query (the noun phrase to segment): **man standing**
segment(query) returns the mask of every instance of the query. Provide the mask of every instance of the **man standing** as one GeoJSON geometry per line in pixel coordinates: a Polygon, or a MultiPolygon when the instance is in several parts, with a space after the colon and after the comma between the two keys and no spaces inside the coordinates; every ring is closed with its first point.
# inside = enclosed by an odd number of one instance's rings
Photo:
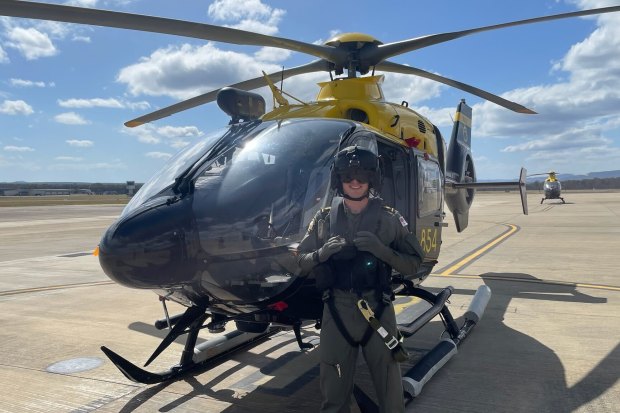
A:
{"type": "Polygon", "coordinates": [[[395,210],[382,204],[381,198],[371,197],[370,189],[379,190],[381,178],[378,157],[369,150],[355,146],[343,149],[338,153],[332,169],[331,185],[341,197],[335,197],[331,207],[320,210],[311,222],[307,233],[299,247],[299,265],[303,271],[313,271],[317,280],[317,287],[324,291],[320,354],[320,383],[322,398],[321,412],[337,413],[350,411],[349,407],[359,346],[361,347],[371,375],[378,399],[380,411],[384,413],[404,412],[403,390],[398,355],[399,346],[393,338],[398,337],[391,285],[391,268],[404,275],[416,273],[423,258],[417,239],[408,231],[405,219],[395,210]],[[358,306],[365,300],[387,335],[383,335],[371,327],[358,306]]]}

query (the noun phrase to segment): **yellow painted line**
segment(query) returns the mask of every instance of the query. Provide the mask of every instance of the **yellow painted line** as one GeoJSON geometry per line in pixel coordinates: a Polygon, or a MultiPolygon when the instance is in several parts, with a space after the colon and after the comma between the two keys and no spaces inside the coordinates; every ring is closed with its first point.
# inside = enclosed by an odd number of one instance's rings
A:
{"type": "Polygon", "coordinates": [[[518,226],[511,224],[504,224],[510,227],[510,230],[499,236],[488,243],[482,247],[476,250],[442,272],[437,275],[443,276],[451,275],[454,271],[470,262],[496,245],[512,235],[518,230],[518,226]]]}
{"type": "Polygon", "coordinates": [[[516,277],[488,276],[453,274],[446,274],[442,273],[440,274],[431,274],[431,276],[447,277],[469,279],[489,279],[499,281],[505,281],[518,282],[542,284],[553,285],[566,286],[578,288],[598,289],[612,291],[620,291],[620,286],[603,285],[584,283],[578,283],[561,281],[540,279],[527,279],[516,277]]]}
{"type": "Polygon", "coordinates": [[[394,305],[395,313],[399,314],[407,308],[412,305],[422,300],[418,297],[406,296],[406,301],[401,303],[397,304],[394,305]]]}
{"type": "Polygon", "coordinates": [[[47,291],[72,288],[93,286],[113,284],[115,283],[112,281],[99,281],[101,282],[82,283],[61,285],[41,287],[37,287],[25,289],[14,290],[4,291],[0,291],[0,296],[5,296],[36,292],[47,291]]]}

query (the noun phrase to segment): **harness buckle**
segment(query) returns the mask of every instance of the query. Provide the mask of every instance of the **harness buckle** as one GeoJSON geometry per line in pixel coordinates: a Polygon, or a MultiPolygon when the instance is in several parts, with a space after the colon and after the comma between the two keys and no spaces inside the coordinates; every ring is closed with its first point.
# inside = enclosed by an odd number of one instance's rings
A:
{"type": "Polygon", "coordinates": [[[399,342],[396,338],[392,336],[391,340],[390,341],[385,343],[388,349],[392,350],[393,349],[399,344],[399,342]]]}

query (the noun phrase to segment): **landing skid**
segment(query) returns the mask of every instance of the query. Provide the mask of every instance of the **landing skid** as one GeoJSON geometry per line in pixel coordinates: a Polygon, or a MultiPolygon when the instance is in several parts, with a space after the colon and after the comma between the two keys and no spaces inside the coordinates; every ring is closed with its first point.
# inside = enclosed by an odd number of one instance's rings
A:
{"type": "Polygon", "coordinates": [[[190,371],[203,367],[236,351],[257,342],[261,341],[278,332],[280,328],[273,328],[261,333],[246,333],[236,330],[195,346],[198,329],[190,331],[188,336],[180,363],[163,372],[154,373],[137,366],[103,345],[101,349],[117,368],[130,380],[138,383],[153,384],[174,380],[190,371]]]}
{"type": "Polygon", "coordinates": [[[544,204],[542,203],[547,199],[560,199],[564,205],[565,203],[565,201],[563,197],[558,197],[560,198],[542,198],[541,202],[540,203],[540,204],[544,204]]]}
{"type": "Polygon", "coordinates": [[[438,344],[427,353],[413,366],[406,372],[403,378],[403,385],[406,403],[419,395],[423,387],[441,367],[445,365],[457,352],[457,348],[469,335],[482,316],[491,297],[491,291],[488,286],[482,285],[477,290],[464,316],[464,323],[459,327],[447,307],[446,302],[453,292],[453,287],[447,287],[437,294],[418,288],[408,287],[398,295],[414,296],[424,300],[431,304],[430,308],[412,322],[406,325],[400,325],[399,329],[405,337],[412,335],[429,322],[437,315],[441,314],[441,319],[446,329],[447,336],[441,339],[438,344]]]}

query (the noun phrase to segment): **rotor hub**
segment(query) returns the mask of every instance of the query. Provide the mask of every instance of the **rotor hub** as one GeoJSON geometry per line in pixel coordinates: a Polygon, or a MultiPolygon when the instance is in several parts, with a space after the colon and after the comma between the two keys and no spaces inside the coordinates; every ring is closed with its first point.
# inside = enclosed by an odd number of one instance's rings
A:
{"type": "Polygon", "coordinates": [[[357,72],[363,75],[368,73],[372,64],[360,58],[360,51],[370,48],[375,48],[384,43],[371,36],[363,33],[342,33],[333,37],[325,43],[325,45],[334,47],[347,52],[347,56],[346,61],[334,62],[336,75],[343,74],[343,69],[347,69],[349,78],[355,78],[357,72]]]}

